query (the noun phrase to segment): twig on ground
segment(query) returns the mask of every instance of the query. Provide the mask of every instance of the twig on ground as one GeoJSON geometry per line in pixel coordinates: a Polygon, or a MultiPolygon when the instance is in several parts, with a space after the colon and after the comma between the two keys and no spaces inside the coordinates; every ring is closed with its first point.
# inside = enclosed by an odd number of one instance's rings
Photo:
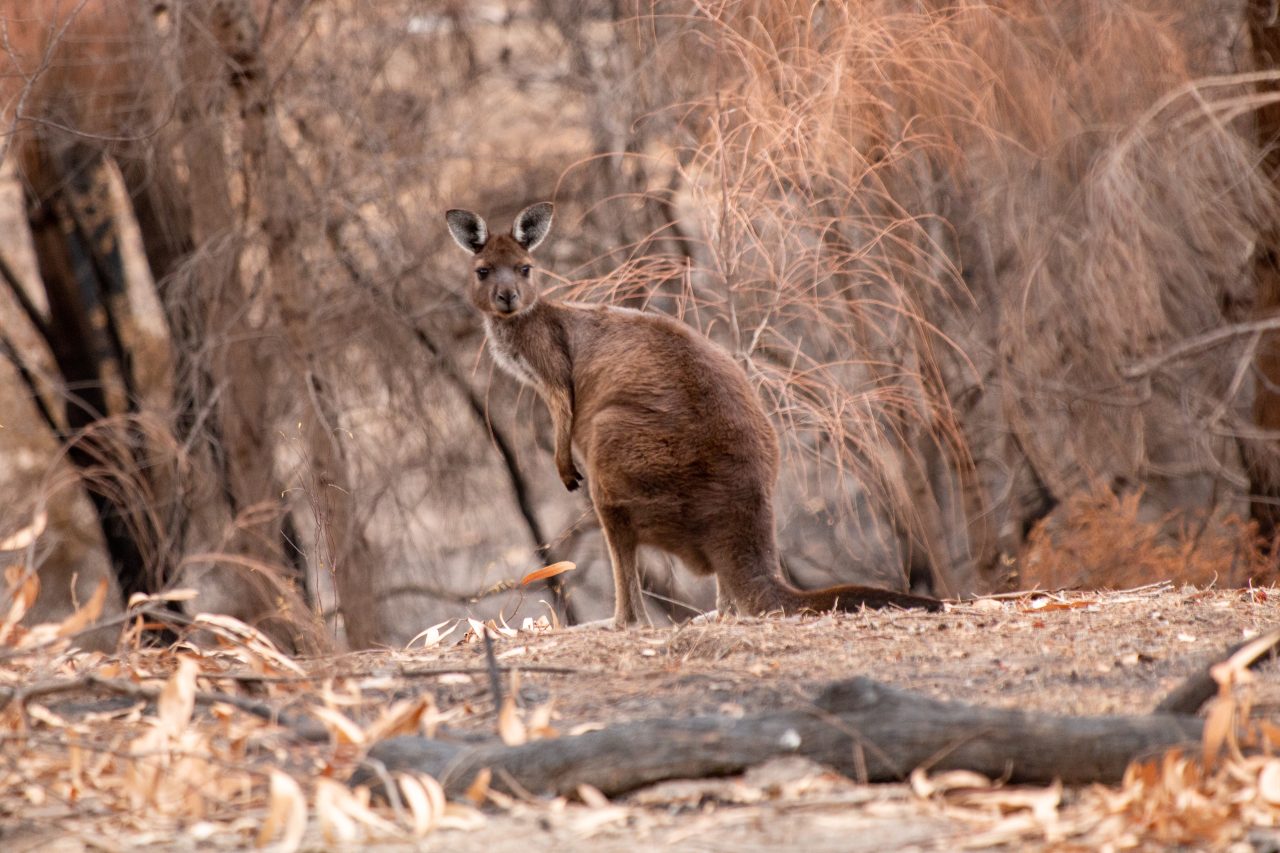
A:
{"type": "MultiPolygon", "coordinates": [[[[321,671],[303,674],[275,675],[264,675],[253,673],[224,673],[218,674],[202,673],[201,677],[213,680],[221,679],[249,683],[298,683],[312,681],[388,677],[395,677],[407,679],[432,678],[455,674],[480,675],[493,673],[493,668],[488,666],[452,666],[450,667],[382,668],[367,670],[349,670],[321,671]]],[[[535,665],[503,666],[498,665],[497,672],[504,675],[517,671],[524,673],[601,675],[601,671],[567,666],[535,665]]]]}
{"type": "MultiPolygon", "coordinates": [[[[97,689],[150,701],[156,701],[162,693],[159,688],[147,687],[120,679],[104,678],[91,673],[77,677],[37,682],[26,687],[0,687],[0,709],[15,701],[21,706],[38,697],[97,689]]],[[[220,692],[196,691],[194,698],[196,703],[203,705],[226,704],[281,727],[301,740],[311,742],[328,740],[328,729],[314,719],[286,712],[259,701],[220,692]]]]}
{"type": "Polygon", "coordinates": [[[482,632],[490,681],[490,687],[493,694],[495,709],[501,711],[503,703],[503,695],[499,670],[494,651],[492,637],[487,626],[482,632]]]}

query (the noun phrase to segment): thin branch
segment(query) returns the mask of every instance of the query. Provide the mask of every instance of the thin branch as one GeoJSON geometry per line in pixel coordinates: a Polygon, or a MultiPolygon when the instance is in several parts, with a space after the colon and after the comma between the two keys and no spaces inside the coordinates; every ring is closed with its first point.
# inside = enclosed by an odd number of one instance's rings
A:
{"type": "MultiPolygon", "coordinates": [[[[384,667],[366,671],[354,670],[323,671],[298,675],[260,675],[251,673],[202,674],[202,678],[232,680],[237,682],[271,684],[282,683],[299,683],[311,681],[392,677],[408,679],[423,678],[435,678],[447,675],[461,674],[472,675],[487,675],[492,670],[487,666],[456,666],[448,667],[388,668],[384,667]]],[[[496,669],[501,675],[518,671],[522,673],[602,675],[600,671],[563,666],[541,665],[500,666],[496,669]]]]}
{"type": "MultiPolygon", "coordinates": [[[[23,706],[30,700],[41,697],[96,689],[153,702],[159,699],[162,693],[160,688],[146,687],[129,681],[88,674],[79,677],[38,682],[24,687],[0,687],[0,709],[15,701],[23,706]]],[[[287,729],[301,741],[320,742],[329,739],[328,729],[312,718],[290,714],[265,703],[226,693],[197,691],[194,697],[196,703],[202,705],[227,704],[254,716],[287,729]]]]}
{"type": "Polygon", "coordinates": [[[1141,378],[1153,372],[1169,362],[1181,359],[1208,349],[1225,344],[1239,337],[1280,330],[1280,314],[1258,320],[1224,326],[1203,334],[1185,340],[1162,353],[1120,369],[1121,375],[1129,379],[1141,378]]]}
{"type": "Polygon", "coordinates": [[[495,710],[501,715],[504,701],[503,692],[501,684],[501,672],[496,660],[492,635],[488,628],[484,627],[482,631],[482,638],[484,643],[486,662],[490,684],[490,688],[493,695],[495,710]]]}

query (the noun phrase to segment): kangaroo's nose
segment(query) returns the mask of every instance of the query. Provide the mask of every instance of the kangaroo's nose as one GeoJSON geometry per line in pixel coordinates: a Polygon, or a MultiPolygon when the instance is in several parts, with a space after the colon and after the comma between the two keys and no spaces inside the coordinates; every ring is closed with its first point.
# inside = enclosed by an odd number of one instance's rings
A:
{"type": "Polygon", "coordinates": [[[516,309],[518,301],[518,294],[513,290],[502,289],[496,292],[494,298],[495,305],[500,312],[509,313],[516,309]]]}

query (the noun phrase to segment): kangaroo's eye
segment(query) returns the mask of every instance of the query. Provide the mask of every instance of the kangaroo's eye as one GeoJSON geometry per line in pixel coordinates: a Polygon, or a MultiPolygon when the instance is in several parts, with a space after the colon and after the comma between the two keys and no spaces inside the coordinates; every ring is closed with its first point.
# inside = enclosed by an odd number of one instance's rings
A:
{"type": "Polygon", "coordinates": [[[479,267],[475,269],[475,273],[478,279],[482,280],[486,279],[490,272],[490,268],[486,267],[479,267]]]}
{"type": "Polygon", "coordinates": [[[529,277],[531,270],[531,266],[526,264],[519,267],[519,271],[521,275],[525,277],[529,277]]]}

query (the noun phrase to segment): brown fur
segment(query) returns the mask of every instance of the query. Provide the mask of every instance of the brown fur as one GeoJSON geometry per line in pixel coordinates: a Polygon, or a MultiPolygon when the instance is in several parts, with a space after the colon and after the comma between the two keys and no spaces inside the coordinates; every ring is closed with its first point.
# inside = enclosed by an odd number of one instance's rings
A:
{"type": "Polygon", "coordinates": [[[643,616],[637,547],[650,544],[676,556],[695,573],[716,575],[719,609],[755,614],[894,606],[940,609],[938,600],[864,586],[840,586],[814,591],[800,591],[782,579],[775,537],[773,495],[780,460],[776,434],[743,371],[726,352],[680,322],[665,316],[606,306],[540,300],[532,281],[530,253],[551,226],[550,204],[530,207],[518,216],[512,234],[489,236],[482,220],[465,211],[449,211],[448,220],[455,239],[476,257],[470,298],[485,319],[491,350],[500,365],[538,390],[551,412],[555,435],[555,463],[564,485],[574,491],[582,480],[571,450],[576,446],[611,558],[616,591],[615,622],[621,628],[643,616]]]}

